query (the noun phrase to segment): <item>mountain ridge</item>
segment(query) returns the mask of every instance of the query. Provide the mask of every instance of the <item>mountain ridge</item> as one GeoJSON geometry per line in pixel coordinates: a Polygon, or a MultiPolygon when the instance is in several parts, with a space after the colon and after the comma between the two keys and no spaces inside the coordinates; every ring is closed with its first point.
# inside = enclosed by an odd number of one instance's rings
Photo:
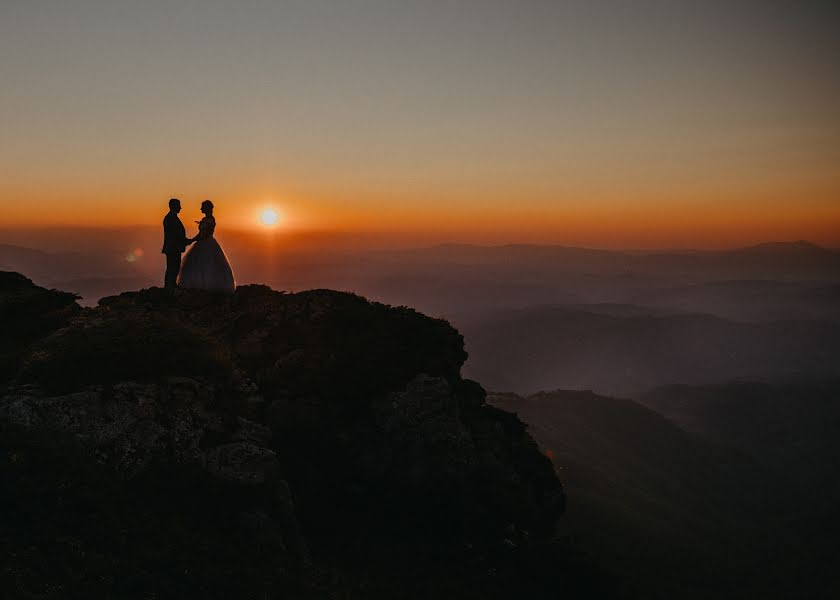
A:
{"type": "MultiPolygon", "coordinates": [[[[828,512],[801,519],[819,505],[804,489],[798,496],[781,483],[777,468],[752,454],[682,428],[659,413],[635,400],[607,397],[588,391],[554,390],[523,396],[490,392],[488,402],[517,414],[528,426],[530,432],[560,468],[571,501],[560,528],[611,569],[638,586],[640,597],[661,598],[831,598],[837,578],[831,572],[834,529],[818,531],[836,521],[828,512]]],[[[748,435],[749,423],[741,423],[742,435],[748,435]]]]}
{"type": "Polygon", "coordinates": [[[668,383],[686,383],[699,384],[744,377],[777,377],[781,374],[811,371],[837,373],[835,350],[840,349],[840,321],[784,320],[766,323],[738,322],[703,313],[661,314],[629,314],[596,312],[594,306],[583,310],[561,305],[496,311],[473,321],[462,319],[458,324],[468,341],[467,348],[471,356],[465,368],[469,376],[483,382],[490,389],[522,393],[545,389],[593,389],[608,395],[631,396],[668,383]]]}

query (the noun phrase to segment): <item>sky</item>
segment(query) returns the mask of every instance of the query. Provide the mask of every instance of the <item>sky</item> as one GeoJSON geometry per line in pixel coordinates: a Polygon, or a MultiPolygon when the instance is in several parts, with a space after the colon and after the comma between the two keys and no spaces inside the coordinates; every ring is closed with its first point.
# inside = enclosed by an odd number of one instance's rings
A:
{"type": "Polygon", "coordinates": [[[197,217],[201,199],[213,199],[220,227],[259,230],[258,212],[269,205],[280,212],[280,231],[386,232],[446,241],[545,242],[602,247],[726,247],[763,241],[803,239],[840,247],[840,18],[830,2],[725,2],[489,0],[408,1],[169,1],[0,0],[0,227],[158,225],[170,196],[182,198],[186,218],[197,217]]]}

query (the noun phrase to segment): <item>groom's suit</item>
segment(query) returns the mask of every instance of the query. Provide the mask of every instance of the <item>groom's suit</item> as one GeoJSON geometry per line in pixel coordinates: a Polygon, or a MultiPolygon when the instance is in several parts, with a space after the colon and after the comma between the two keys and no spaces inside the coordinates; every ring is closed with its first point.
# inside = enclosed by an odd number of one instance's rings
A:
{"type": "Polygon", "coordinates": [[[164,238],[162,253],[166,255],[167,261],[167,265],[165,277],[165,288],[175,288],[177,284],[177,278],[180,270],[181,260],[181,255],[185,250],[189,242],[187,238],[185,229],[177,214],[173,212],[169,212],[163,220],[164,238]]]}

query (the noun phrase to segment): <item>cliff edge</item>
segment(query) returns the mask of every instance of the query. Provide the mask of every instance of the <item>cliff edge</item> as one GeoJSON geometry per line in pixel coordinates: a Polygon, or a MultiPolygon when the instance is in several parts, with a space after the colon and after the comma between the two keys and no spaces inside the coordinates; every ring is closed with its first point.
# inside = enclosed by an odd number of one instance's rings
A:
{"type": "Polygon", "coordinates": [[[566,497],[552,467],[516,416],[486,404],[482,386],[459,376],[466,355],[461,335],[448,324],[404,307],[390,307],[350,294],[324,290],[287,294],[261,286],[243,286],[232,297],[188,290],[171,294],[155,288],[102,299],[96,308],[80,308],[71,294],[39,288],[20,274],[0,273],[0,359],[0,436],[3,526],[0,549],[9,558],[0,583],[19,597],[109,596],[114,597],[318,597],[339,593],[344,597],[508,596],[514,590],[554,597],[546,580],[562,576],[562,568],[536,577],[533,570],[565,552],[550,541],[566,497]]]}

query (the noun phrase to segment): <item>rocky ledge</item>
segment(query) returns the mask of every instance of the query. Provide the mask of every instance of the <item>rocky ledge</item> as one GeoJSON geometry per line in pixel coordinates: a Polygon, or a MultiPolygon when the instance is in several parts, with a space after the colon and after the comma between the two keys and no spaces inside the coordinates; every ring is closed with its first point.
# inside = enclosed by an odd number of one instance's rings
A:
{"type": "Polygon", "coordinates": [[[543,586],[532,574],[523,576],[521,565],[546,554],[565,496],[553,469],[516,416],[486,405],[482,386],[459,376],[466,355],[461,335],[448,324],[404,307],[390,307],[350,294],[324,290],[287,294],[261,286],[243,286],[232,297],[194,291],[145,290],[102,299],[96,308],[80,308],[71,294],[39,288],[23,276],[0,272],[1,359],[0,441],[2,478],[0,550],[7,556],[0,584],[20,597],[305,597],[338,594],[347,597],[424,597],[433,593],[465,597],[502,595],[507,586],[543,586]]]}

